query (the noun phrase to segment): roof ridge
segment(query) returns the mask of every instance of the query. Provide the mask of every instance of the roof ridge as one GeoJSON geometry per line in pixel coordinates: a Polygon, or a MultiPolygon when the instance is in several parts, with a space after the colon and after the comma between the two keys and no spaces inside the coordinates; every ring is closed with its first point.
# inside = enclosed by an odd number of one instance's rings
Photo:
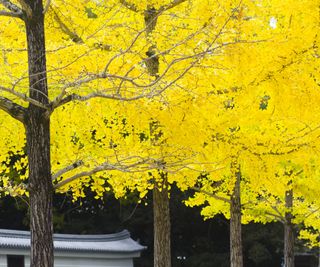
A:
{"type": "MultiPolygon", "coordinates": [[[[98,241],[113,241],[125,239],[130,238],[130,234],[127,230],[123,230],[120,232],[109,234],[88,234],[90,235],[84,234],[54,234],[53,236],[55,241],[77,241],[82,240],[95,242],[98,241]]],[[[26,239],[30,239],[30,231],[14,230],[4,229],[0,229],[0,237],[19,238],[26,239]]]]}
{"type": "Polygon", "coordinates": [[[130,238],[130,234],[127,230],[123,230],[123,231],[117,233],[109,234],[89,234],[91,235],[84,234],[86,235],[80,234],[54,234],[54,240],[60,241],[64,240],[73,241],[71,240],[77,241],[81,240],[92,241],[113,241],[125,239],[130,238]]]}
{"type": "MultiPolygon", "coordinates": [[[[89,252],[106,253],[129,253],[140,252],[147,248],[141,245],[130,237],[130,233],[126,230],[117,233],[111,234],[83,235],[61,234],[54,234],[54,247],[56,251],[68,251],[81,252],[85,251],[89,252]]],[[[30,233],[31,232],[27,231],[0,229],[0,248],[7,248],[26,249],[30,248],[30,233]]]]}

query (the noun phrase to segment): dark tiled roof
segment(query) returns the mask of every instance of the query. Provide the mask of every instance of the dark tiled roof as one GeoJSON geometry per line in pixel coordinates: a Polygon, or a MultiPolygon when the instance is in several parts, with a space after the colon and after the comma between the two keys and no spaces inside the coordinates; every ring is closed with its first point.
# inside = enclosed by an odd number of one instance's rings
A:
{"type": "MultiPolygon", "coordinates": [[[[139,252],[145,249],[145,247],[139,244],[130,238],[130,233],[126,230],[118,233],[113,234],[101,235],[80,235],[58,234],[54,234],[54,244],[55,250],[60,251],[78,251],[99,252],[128,253],[139,252]]],[[[26,249],[30,248],[30,232],[13,230],[0,229],[0,248],[19,248],[26,249]]]]}

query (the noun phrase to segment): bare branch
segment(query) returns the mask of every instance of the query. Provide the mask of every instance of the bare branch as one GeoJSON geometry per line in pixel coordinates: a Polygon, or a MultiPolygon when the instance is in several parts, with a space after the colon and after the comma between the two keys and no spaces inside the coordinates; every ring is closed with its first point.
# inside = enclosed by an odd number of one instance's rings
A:
{"type": "Polygon", "coordinates": [[[64,98],[58,103],[53,106],[52,109],[54,109],[56,108],[72,101],[81,101],[81,102],[89,100],[93,98],[99,97],[101,98],[117,100],[126,101],[131,101],[140,99],[145,97],[145,95],[140,95],[133,97],[130,98],[126,97],[121,97],[121,95],[111,94],[105,94],[102,92],[96,92],[83,96],[81,96],[77,94],[73,94],[69,95],[64,98]]]}
{"type": "Polygon", "coordinates": [[[215,194],[204,190],[198,187],[192,187],[190,188],[199,193],[202,193],[209,196],[210,197],[211,197],[224,202],[229,203],[231,204],[231,200],[224,197],[219,196],[215,194]]]}
{"type": "MultiPolygon", "coordinates": [[[[156,79],[148,84],[136,82],[139,77],[129,77],[129,72],[124,76],[108,73],[108,69],[112,61],[118,57],[129,51],[138,38],[145,30],[139,32],[127,48],[114,56],[110,59],[101,73],[89,74],[87,77],[76,80],[67,84],[62,88],[61,92],[50,104],[51,108],[50,112],[53,112],[54,109],[73,100],[84,101],[97,97],[126,101],[130,101],[145,98],[149,98],[160,95],[168,88],[179,80],[194,67],[198,64],[199,60],[203,59],[207,54],[211,54],[217,50],[226,46],[233,45],[239,43],[256,43],[262,41],[245,41],[239,40],[232,42],[224,43],[214,46],[215,42],[223,32],[223,30],[231,19],[232,14],[225,22],[215,36],[206,49],[198,53],[183,56],[180,58],[176,58],[169,62],[166,67],[160,75],[157,75],[156,79]],[[66,92],[67,88],[78,87],[99,79],[121,80],[120,85],[125,87],[125,82],[130,84],[134,87],[141,90],[134,96],[126,96],[120,94],[121,89],[119,86],[112,91],[112,88],[107,89],[112,93],[106,94],[107,90],[100,90],[84,96],[73,94],[66,96],[66,92]],[[188,66],[179,74],[169,82],[164,80],[173,66],[180,62],[190,60],[189,66],[188,66]]],[[[156,53],[147,59],[166,54],[184,42],[183,40],[168,50],[156,53]]],[[[145,59],[139,63],[144,64],[145,59]]],[[[192,37],[189,36],[185,39],[187,40],[192,37]]]]}
{"type": "Polygon", "coordinates": [[[4,97],[1,97],[0,95],[0,109],[6,112],[11,116],[19,121],[23,123],[25,122],[25,118],[26,110],[25,108],[15,103],[9,99],[4,97]]]}
{"type": "MultiPolygon", "coordinates": [[[[83,44],[84,42],[80,36],[69,28],[61,19],[55,10],[51,8],[51,10],[53,10],[55,20],[56,20],[59,25],[61,30],[67,35],[71,38],[72,41],[79,44],[83,44]]],[[[51,0],[47,1],[50,2],[50,1],[51,0]]]]}
{"type": "Polygon", "coordinates": [[[47,0],[47,1],[44,7],[43,14],[45,14],[48,10],[50,6],[51,2],[51,0],[47,0]]]}
{"type": "Polygon", "coordinates": [[[320,208],[315,208],[317,209],[312,210],[309,214],[305,215],[305,219],[311,216],[315,213],[319,213],[318,212],[320,209],[320,208]]]}
{"type": "Polygon", "coordinates": [[[58,189],[69,183],[70,183],[78,179],[83,177],[90,176],[99,172],[109,170],[115,170],[117,169],[113,166],[108,166],[110,165],[105,166],[103,165],[95,168],[90,171],[85,171],[77,174],[60,182],[55,185],[54,184],[54,189],[58,189]]]}
{"type": "Polygon", "coordinates": [[[271,212],[266,211],[264,212],[265,214],[278,219],[280,222],[284,223],[285,222],[285,218],[283,216],[279,215],[276,214],[271,212]]]}
{"type": "Polygon", "coordinates": [[[175,7],[181,4],[182,3],[186,2],[188,0],[175,0],[173,1],[167,5],[163,6],[158,10],[161,12],[166,11],[175,7]]]}
{"type": "MultiPolygon", "coordinates": [[[[284,62],[281,67],[273,71],[267,72],[263,78],[259,80],[258,81],[256,77],[250,84],[251,85],[256,86],[261,84],[262,83],[272,79],[277,74],[281,73],[287,69],[291,66],[298,62],[299,62],[299,58],[297,59],[293,57],[294,58],[289,58],[289,60],[288,62],[284,62]]],[[[309,51],[315,48],[312,46],[302,50],[294,53],[295,57],[297,57],[305,54],[309,51]]],[[[262,75],[257,75],[257,77],[260,77],[262,75]]]]}
{"type": "Polygon", "coordinates": [[[283,221],[287,220],[285,218],[277,207],[278,206],[273,205],[273,202],[272,204],[268,197],[267,197],[265,198],[264,199],[276,213],[276,215],[273,215],[276,217],[284,219],[283,220],[283,221]]]}
{"type": "Polygon", "coordinates": [[[12,94],[22,100],[30,103],[34,105],[47,110],[49,109],[47,105],[45,105],[40,102],[29,97],[25,94],[15,91],[15,90],[0,86],[0,91],[4,91],[12,94]]]}
{"type": "MultiPolygon", "coordinates": [[[[163,87],[158,89],[151,90],[148,92],[142,93],[138,95],[131,97],[125,97],[118,94],[106,94],[101,91],[96,92],[83,96],[81,96],[77,94],[72,94],[62,99],[58,102],[52,102],[50,112],[51,112],[56,108],[62,105],[70,102],[75,100],[80,101],[86,101],[93,98],[97,98],[97,97],[116,100],[127,101],[131,101],[140,99],[145,98],[152,98],[158,96],[174,84],[184,76],[198,61],[199,60],[196,60],[177,77],[163,87]]],[[[126,78],[128,81],[132,83],[137,87],[150,87],[154,84],[145,85],[145,86],[137,84],[131,79],[126,78]]],[[[122,79],[120,78],[122,77],[113,75],[110,77],[122,79]]],[[[121,78],[125,79],[125,77],[121,78]]],[[[94,80],[98,78],[93,79],[94,80]]]]}
{"type": "Polygon", "coordinates": [[[268,148],[269,147],[262,144],[259,145],[257,146],[264,147],[268,150],[267,151],[259,152],[257,152],[252,150],[248,147],[243,145],[243,150],[245,150],[258,157],[269,155],[279,156],[282,155],[286,155],[297,152],[302,148],[304,147],[308,147],[311,145],[308,143],[302,143],[300,144],[288,146],[283,145],[281,148],[282,150],[284,146],[286,150],[284,151],[280,151],[280,147],[276,149],[268,148]]]}
{"type": "Polygon", "coordinates": [[[138,12],[138,11],[137,7],[133,4],[128,2],[129,1],[123,0],[119,0],[120,3],[130,10],[134,12],[138,12]]]}
{"type": "MultiPolygon", "coordinates": [[[[141,84],[134,81],[136,79],[125,76],[116,75],[105,73],[92,74],[91,76],[68,84],[62,89],[62,93],[55,99],[51,103],[51,111],[60,106],[74,100],[85,101],[97,97],[125,101],[130,101],[137,100],[143,98],[149,98],[157,96],[164,92],[168,88],[170,87],[179,80],[187,73],[198,63],[199,59],[203,58],[206,54],[211,53],[215,50],[227,45],[234,44],[232,43],[228,43],[206,51],[196,54],[172,60],[168,65],[161,75],[155,80],[148,84],[141,84]],[[128,97],[122,96],[118,93],[106,94],[102,91],[94,92],[85,96],[81,96],[76,94],[67,95],[64,99],[63,97],[67,88],[76,87],[100,79],[118,79],[122,81],[121,84],[125,81],[130,83],[134,86],[138,88],[142,88],[144,92],[138,95],[132,97],[128,97]],[[151,88],[161,81],[166,75],[173,66],[182,61],[193,59],[194,57],[195,59],[184,71],[174,79],[165,85],[161,88],[156,89],[152,89],[146,93],[145,88],[151,88]]],[[[120,91],[118,87],[117,92],[120,91]]]]}
{"type": "Polygon", "coordinates": [[[0,11],[0,16],[4,16],[18,18],[23,19],[23,14],[21,13],[12,12],[1,10],[0,11]]]}
{"type": "MultiPolygon", "coordinates": [[[[281,215],[281,213],[277,214],[272,212],[266,211],[262,211],[262,213],[269,216],[279,220],[282,224],[283,222],[284,224],[285,220],[284,216],[281,215]]],[[[248,202],[244,204],[241,205],[244,207],[246,208],[244,209],[251,210],[255,210],[255,208],[251,206],[247,206],[247,204],[252,204],[250,205],[254,204],[250,201],[251,202],[248,202]]]]}
{"type": "Polygon", "coordinates": [[[22,11],[19,7],[8,0],[0,0],[0,4],[1,4],[9,10],[15,13],[21,13],[22,15],[22,11]]]}
{"type": "Polygon", "coordinates": [[[21,9],[19,7],[8,0],[0,0],[0,4],[1,4],[10,11],[10,12],[3,10],[4,11],[0,11],[0,16],[5,16],[14,17],[18,18],[23,19],[23,13],[21,9]]]}
{"type": "Polygon", "coordinates": [[[142,159],[138,161],[128,165],[123,165],[120,163],[115,164],[111,164],[108,162],[106,162],[88,171],[84,171],[68,178],[54,185],[54,189],[58,189],[69,183],[70,183],[78,179],[83,177],[87,177],[95,174],[99,172],[105,171],[110,170],[108,171],[115,170],[123,172],[135,172],[131,170],[131,169],[135,167],[140,166],[144,164],[151,159],[146,158],[148,159],[142,159]]]}
{"type": "Polygon", "coordinates": [[[73,164],[66,167],[60,170],[54,174],[52,175],[52,179],[53,181],[60,177],[64,174],[81,166],[84,164],[83,161],[79,160],[73,163],[73,164]]]}

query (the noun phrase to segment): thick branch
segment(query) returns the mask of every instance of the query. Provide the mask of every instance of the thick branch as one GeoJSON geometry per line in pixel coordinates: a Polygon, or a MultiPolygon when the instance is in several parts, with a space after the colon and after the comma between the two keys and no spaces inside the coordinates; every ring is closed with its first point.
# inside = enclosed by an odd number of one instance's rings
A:
{"type": "Polygon", "coordinates": [[[223,197],[221,197],[213,193],[209,192],[197,187],[192,187],[190,188],[197,192],[202,193],[209,196],[210,197],[211,197],[224,202],[229,203],[231,204],[231,200],[227,198],[223,197]]]}
{"type": "Polygon", "coordinates": [[[0,0],[0,4],[1,4],[9,10],[15,13],[21,13],[22,15],[22,11],[19,7],[7,0],[0,0]]]}
{"type": "Polygon", "coordinates": [[[58,189],[69,183],[70,183],[78,179],[83,177],[87,177],[95,174],[99,172],[110,170],[117,170],[123,172],[129,172],[133,171],[131,169],[138,166],[145,164],[149,159],[142,159],[142,160],[129,165],[113,164],[108,163],[110,162],[106,162],[88,171],[84,171],[68,178],[54,185],[54,189],[58,189]]]}
{"type": "Polygon", "coordinates": [[[0,16],[4,16],[18,18],[23,19],[23,13],[12,12],[1,10],[0,11],[0,16]]]}
{"type": "Polygon", "coordinates": [[[23,12],[19,7],[7,0],[0,0],[0,4],[1,4],[10,11],[1,10],[0,12],[0,16],[6,16],[18,18],[23,19],[23,12]]]}
{"type": "Polygon", "coordinates": [[[25,94],[18,92],[12,89],[0,86],[0,91],[4,91],[14,95],[15,96],[22,100],[30,103],[34,105],[47,110],[48,108],[47,106],[41,103],[40,102],[29,97],[25,94]]]}
{"type": "Polygon", "coordinates": [[[54,174],[52,175],[52,179],[53,181],[60,177],[64,174],[81,166],[84,164],[83,161],[80,160],[73,163],[73,164],[66,167],[60,170],[54,174]]]}
{"type": "Polygon", "coordinates": [[[25,118],[26,110],[25,108],[19,105],[4,97],[1,97],[0,95],[0,109],[4,110],[6,112],[11,116],[21,122],[24,123],[25,118]]]}
{"type": "Polygon", "coordinates": [[[89,171],[85,171],[77,174],[58,183],[59,184],[54,185],[54,189],[58,189],[69,183],[70,183],[78,179],[83,177],[87,177],[102,171],[111,170],[115,170],[117,169],[113,166],[109,165],[101,165],[89,171]]]}

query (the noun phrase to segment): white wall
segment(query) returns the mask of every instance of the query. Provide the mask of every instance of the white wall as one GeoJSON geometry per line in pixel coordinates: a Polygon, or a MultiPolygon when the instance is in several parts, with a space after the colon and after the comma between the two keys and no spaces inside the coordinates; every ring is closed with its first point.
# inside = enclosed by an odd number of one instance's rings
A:
{"type": "MultiPolygon", "coordinates": [[[[68,255],[68,253],[61,253],[65,255],[55,255],[55,259],[54,264],[55,267],[133,267],[133,262],[132,258],[120,258],[120,255],[114,255],[114,258],[105,259],[102,255],[91,255],[90,257],[89,253],[80,253],[68,255]],[[97,258],[96,256],[101,256],[97,258]]],[[[0,267],[7,267],[7,255],[25,255],[25,267],[30,267],[30,258],[28,255],[28,251],[24,250],[13,249],[13,250],[0,251],[0,267]]]]}
{"type": "Polygon", "coordinates": [[[30,257],[29,256],[25,256],[25,262],[24,260],[25,264],[25,267],[29,267],[30,265],[30,257]]]}
{"type": "Polygon", "coordinates": [[[7,267],[7,259],[6,255],[0,255],[0,267],[7,267]]]}
{"type": "Polygon", "coordinates": [[[78,258],[74,257],[70,258],[55,257],[54,267],[59,267],[133,267],[133,263],[132,259],[107,259],[87,258],[78,258]]]}

